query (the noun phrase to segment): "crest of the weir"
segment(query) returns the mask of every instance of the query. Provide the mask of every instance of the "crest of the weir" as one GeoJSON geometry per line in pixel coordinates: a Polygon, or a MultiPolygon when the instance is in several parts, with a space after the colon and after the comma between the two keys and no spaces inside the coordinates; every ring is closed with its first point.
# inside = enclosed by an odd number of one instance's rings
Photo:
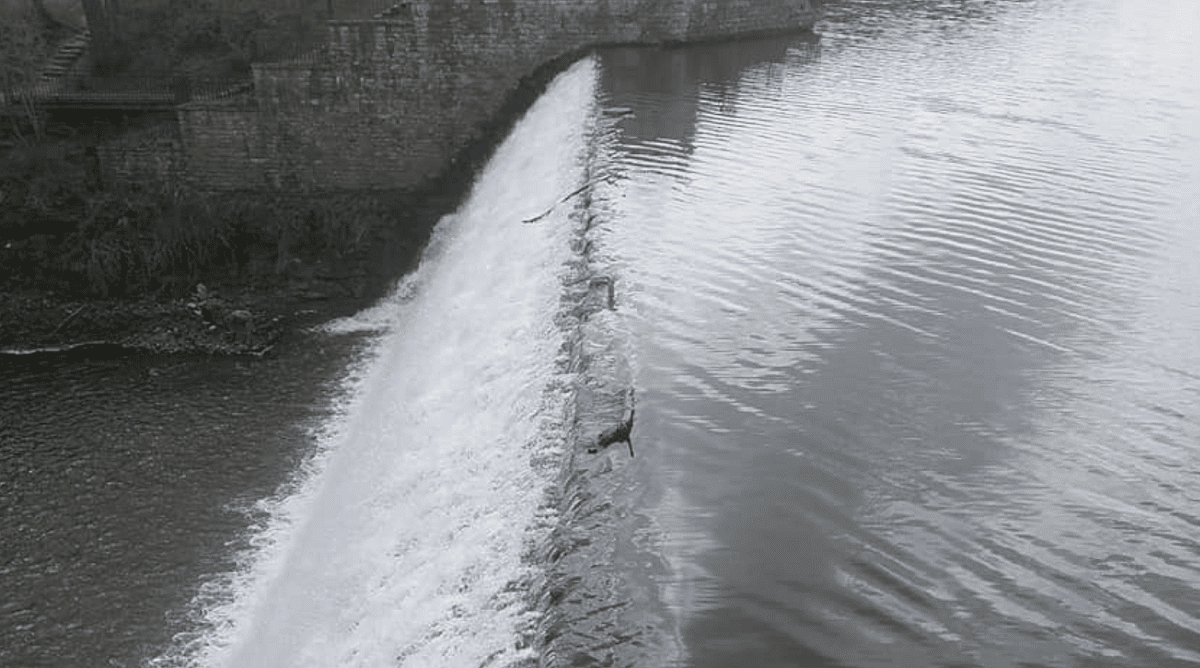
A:
{"type": "Polygon", "coordinates": [[[817,15],[813,0],[421,0],[399,4],[372,20],[329,20],[326,49],[317,57],[300,58],[287,62],[255,65],[253,91],[223,101],[192,103],[177,108],[178,138],[168,146],[159,138],[143,146],[112,147],[110,156],[125,172],[162,171],[167,164],[171,177],[205,190],[313,190],[414,187],[443,170],[465,146],[478,138],[520,83],[544,65],[592,46],[608,44],[663,44],[712,40],[811,27],[817,15]],[[153,167],[135,164],[149,157],[153,167]],[[163,148],[174,154],[164,161],[163,148]]]}

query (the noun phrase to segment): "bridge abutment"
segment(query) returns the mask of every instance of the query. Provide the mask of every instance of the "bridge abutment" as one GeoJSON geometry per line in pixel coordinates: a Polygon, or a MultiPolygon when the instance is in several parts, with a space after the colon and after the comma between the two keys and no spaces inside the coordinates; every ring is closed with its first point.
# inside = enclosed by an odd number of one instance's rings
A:
{"type": "MultiPolygon", "coordinates": [[[[312,191],[356,189],[415,189],[446,170],[458,156],[496,129],[496,117],[524,81],[546,70],[546,64],[562,61],[595,46],[622,44],[667,44],[716,40],[810,28],[818,15],[814,0],[413,0],[397,4],[383,16],[367,20],[330,20],[324,51],[287,62],[254,65],[254,90],[239,97],[185,104],[177,108],[178,137],[168,161],[159,156],[141,174],[167,164],[177,172],[169,177],[205,191],[241,190],[312,191]]],[[[124,153],[126,163],[148,153],[124,153]]]]}

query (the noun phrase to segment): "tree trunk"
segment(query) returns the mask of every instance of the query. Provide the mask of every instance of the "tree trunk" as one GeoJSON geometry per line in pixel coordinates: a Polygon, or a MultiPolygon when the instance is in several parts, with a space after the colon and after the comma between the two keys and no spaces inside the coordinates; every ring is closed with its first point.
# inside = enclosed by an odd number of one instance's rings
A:
{"type": "Polygon", "coordinates": [[[91,49],[98,68],[103,70],[111,66],[115,57],[114,48],[116,44],[114,7],[104,0],[81,0],[91,35],[91,49]]]}
{"type": "Polygon", "coordinates": [[[44,137],[40,116],[33,98],[34,92],[34,84],[29,84],[27,91],[22,97],[22,105],[32,126],[34,134],[34,142],[39,145],[44,137]]]}

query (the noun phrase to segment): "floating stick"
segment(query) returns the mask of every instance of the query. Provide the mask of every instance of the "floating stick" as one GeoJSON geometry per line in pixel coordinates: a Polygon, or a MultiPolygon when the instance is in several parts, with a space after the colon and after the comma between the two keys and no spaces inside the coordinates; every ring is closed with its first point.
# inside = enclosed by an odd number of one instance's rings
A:
{"type": "Polygon", "coordinates": [[[69,322],[85,308],[86,304],[84,304],[77,308],[70,314],[53,330],[53,334],[56,334],[69,322]]]}
{"type": "Polygon", "coordinates": [[[582,193],[592,186],[602,181],[610,181],[613,175],[605,175],[587,182],[561,199],[544,212],[537,216],[528,219],[524,219],[522,222],[527,224],[536,222],[548,216],[557,206],[582,193]]]}

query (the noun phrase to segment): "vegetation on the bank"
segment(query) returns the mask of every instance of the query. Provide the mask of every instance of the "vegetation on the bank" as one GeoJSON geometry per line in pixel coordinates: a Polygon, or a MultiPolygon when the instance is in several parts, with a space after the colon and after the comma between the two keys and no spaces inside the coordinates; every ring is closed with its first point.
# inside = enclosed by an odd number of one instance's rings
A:
{"type": "Polygon", "coordinates": [[[119,13],[107,19],[112,29],[102,37],[94,29],[92,46],[98,75],[176,76],[224,78],[248,75],[250,61],[275,59],[318,37],[318,24],[311,10],[274,10],[269,2],[256,3],[253,7],[239,7],[232,3],[217,4],[214,0],[186,0],[182,2],[163,2],[159,0],[130,0],[121,3],[119,13]]]}
{"type": "Polygon", "coordinates": [[[360,195],[330,196],[203,194],[182,186],[171,189],[142,189],[131,186],[102,187],[93,158],[80,146],[57,152],[37,147],[14,150],[0,157],[0,290],[53,290],[73,294],[97,296],[179,295],[200,280],[259,283],[285,277],[294,261],[344,266],[362,256],[385,221],[398,215],[394,207],[379,199],[360,195]]]}
{"type": "Polygon", "coordinates": [[[95,63],[95,73],[99,75],[170,76],[187,75],[225,78],[238,75],[248,75],[254,31],[261,26],[261,18],[254,11],[225,16],[209,10],[200,3],[189,3],[183,7],[159,3],[131,2],[122,4],[123,9],[112,31],[92,31],[92,51],[95,63]]]}
{"type": "MultiPolygon", "coordinates": [[[[302,322],[319,300],[326,314],[375,295],[416,257],[432,223],[431,212],[400,192],[284,193],[273,192],[203,193],[182,184],[124,182],[113,174],[102,177],[97,150],[119,133],[156,123],[152,116],[48,111],[38,107],[29,87],[43,84],[43,71],[60,44],[78,34],[68,10],[36,0],[0,0],[0,348],[33,348],[100,341],[157,352],[260,353],[269,350],[289,322],[302,322]]],[[[90,55],[69,75],[137,77],[170,78],[173,83],[249,76],[249,62],[291,56],[319,40],[330,5],[323,0],[167,0],[84,0],[93,37],[90,55]]],[[[107,84],[88,79],[87,86],[107,84]]]]}
{"type": "MultiPolygon", "coordinates": [[[[306,49],[323,37],[322,22],[327,16],[327,4],[320,0],[256,0],[247,3],[234,0],[123,0],[119,3],[100,0],[81,0],[91,35],[92,74],[103,76],[233,78],[249,75],[249,63],[256,60],[274,60],[306,49]]],[[[37,80],[43,66],[58,44],[75,32],[73,28],[59,23],[44,9],[41,0],[8,0],[0,3],[0,90],[14,90],[37,80]]]]}
{"type": "MultiPolygon", "coordinates": [[[[56,43],[67,31],[48,17],[38,3],[0,3],[0,94],[19,89],[37,82],[42,67],[56,43]]],[[[41,116],[28,95],[20,98],[21,120],[11,122],[11,128],[3,128],[7,132],[15,132],[22,143],[27,141],[20,127],[24,125],[33,142],[42,141],[42,129],[41,116]]]]}
{"type": "Polygon", "coordinates": [[[84,0],[89,26],[102,26],[101,30],[92,29],[92,45],[97,75],[162,75],[221,78],[248,75],[250,61],[269,60],[288,55],[323,37],[321,22],[325,17],[325,5],[314,0],[301,1],[257,0],[251,3],[226,0],[124,0],[120,3],[105,3],[100,0],[84,0]]]}
{"type": "MultiPolygon", "coordinates": [[[[75,31],[55,21],[40,0],[0,0],[0,292],[46,292],[90,298],[183,295],[200,280],[232,284],[275,284],[321,265],[335,274],[358,273],[371,246],[390,240],[404,248],[421,245],[419,226],[398,231],[396,220],[406,215],[409,202],[359,193],[308,196],[289,193],[202,194],[184,185],[122,183],[102,181],[95,147],[124,129],[97,121],[87,128],[35,108],[33,96],[10,93],[36,83],[56,46],[75,31]]],[[[250,61],[286,55],[321,37],[321,23],[332,5],[325,0],[82,0],[92,37],[91,55],[98,75],[216,78],[247,75],[250,61]]]]}

